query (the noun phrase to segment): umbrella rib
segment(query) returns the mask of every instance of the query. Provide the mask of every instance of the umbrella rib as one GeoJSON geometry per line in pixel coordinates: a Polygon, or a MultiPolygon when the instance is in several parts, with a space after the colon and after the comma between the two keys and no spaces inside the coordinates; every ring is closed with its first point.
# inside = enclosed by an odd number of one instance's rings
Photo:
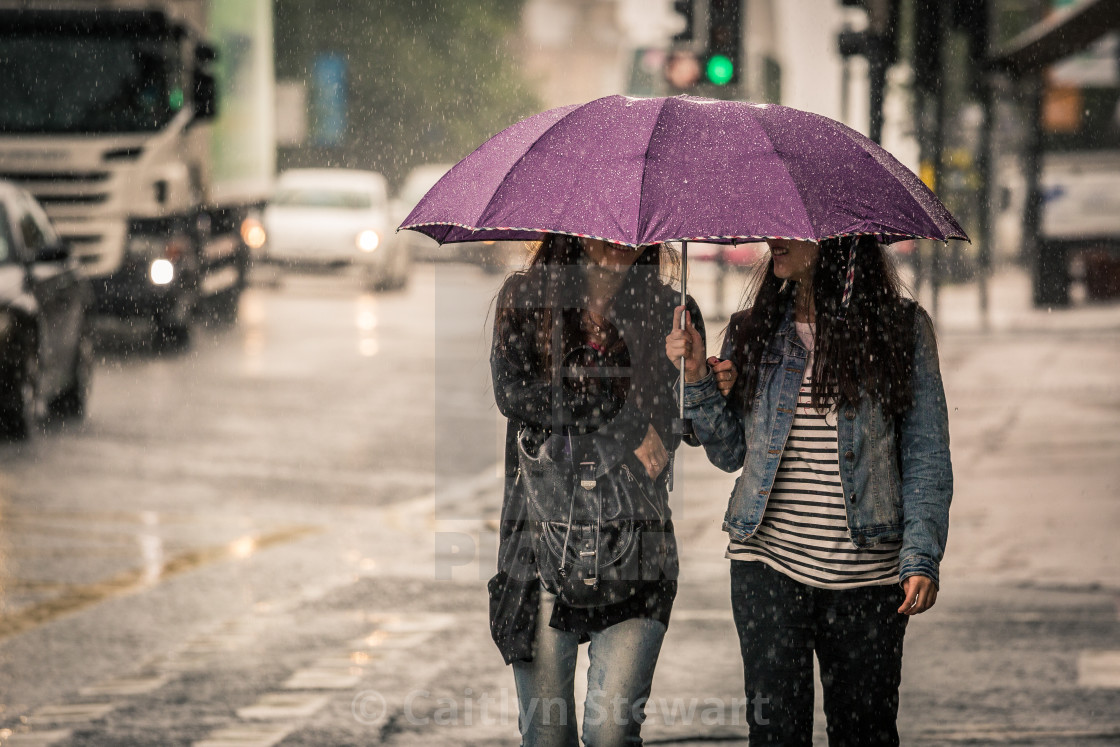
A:
{"type": "MultiPolygon", "coordinates": [[[[865,149],[856,137],[852,137],[853,132],[845,126],[840,131],[848,138],[863,152],[873,159],[893,180],[901,185],[905,194],[921,212],[933,219],[929,209],[922,204],[897,174],[881,160],[880,153],[865,149]]],[[[971,239],[961,230],[961,234],[952,233],[953,226],[960,226],[950,213],[945,209],[946,217],[950,225],[944,241],[953,238],[962,239],[971,243],[971,239]]],[[[929,187],[919,180],[916,181],[926,188],[934,198],[934,209],[940,204],[940,201],[929,187]]],[[[889,151],[882,151],[890,156],[889,151]]],[[[941,221],[934,220],[935,224],[941,221]]],[[[939,230],[944,230],[939,226],[939,230]]]]}
{"type": "Polygon", "coordinates": [[[637,214],[635,224],[638,230],[635,233],[635,238],[641,238],[639,232],[644,233],[644,227],[642,224],[642,211],[645,194],[644,186],[648,169],[648,160],[654,134],[658,129],[670,98],[666,97],[662,102],[657,117],[651,130],[645,153],[643,158],[641,179],[639,186],[637,214]]]}
{"type": "MultiPolygon", "coordinates": [[[[789,175],[788,181],[797,195],[799,199],[805,219],[805,223],[810,229],[812,235],[816,235],[817,229],[813,222],[801,187],[793,176],[789,175]]],[[[781,160],[781,155],[762,119],[752,115],[751,117],[757,125],[759,130],[771,148],[771,152],[781,160]]],[[[770,238],[783,238],[781,237],[767,237],[770,238]]]]}
{"type": "Polygon", "coordinates": [[[494,190],[487,202],[479,213],[475,222],[480,222],[496,198],[502,186],[509,175],[537,144],[541,142],[543,138],[559,125],[579,110],[581,106],[576,106],[567,112],[537,136],[525,151],[520,155],[510,164],[498,185],[494,190]]]}
{"type": "MultiPolygon", "coordinates": [[[[931,219],[933,218],[929,211],[922,205],[895,173],[878,159],[878,154],[864,148],[857,137],[853,137],[854,131],[841,123],[837,123],[841,125],[839,129],[858,149],[862,153],[873,159],[880,167],[892,179],[903,187],[903,191],[916,207],[931,219]]],[[[789,179],[799,197],[808,223],[816,235],[816,228],[805,202],[803,191],[795,179],[789,179]]],[[[778,152],[764,124],[761,120],[756,119],[763,134],[776,153],[778,152]]],[[[889,232],[867,232],[851,233],[845,232],[837,235],[902,235],[889,232]]],[[[970,241],[966,235],[957,236],[953,234],[946,236],[945,240],[952,238],[961,238],[970,241]]],[[[812,113],[807,114],[823,119],[828,119],[812,113]]],[[[822,237],[815,240],[819,241],[827,237],[822,237]]],[[[928,237],[914,237],[918,238],[930,238],[928,237]]]]}

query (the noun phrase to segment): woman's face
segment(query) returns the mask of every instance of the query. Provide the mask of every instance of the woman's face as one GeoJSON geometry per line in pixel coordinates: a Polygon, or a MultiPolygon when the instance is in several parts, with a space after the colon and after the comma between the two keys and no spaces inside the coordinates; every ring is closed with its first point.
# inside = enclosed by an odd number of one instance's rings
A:
{"type": "Polygon", "coordinates": [[[624,246],[597,239],[581,238],[580,241],[584,251],[594,264],[604,269],[619,272],[627,270],[636,260],[642,252],[638,249],[624,246]]]}
{"type": "Polygon", "coordinates": [[[781,279],[799,282],[811,282],[819,254],[819,246],[816,242],[788,239],[766,239],[773,259],[773,267],[775,275],[781,279]]]}

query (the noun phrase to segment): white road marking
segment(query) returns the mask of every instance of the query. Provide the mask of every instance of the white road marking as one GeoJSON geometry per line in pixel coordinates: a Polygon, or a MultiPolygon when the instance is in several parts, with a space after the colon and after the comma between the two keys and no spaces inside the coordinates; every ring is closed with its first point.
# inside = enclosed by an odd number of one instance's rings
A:
{"type": "Polygon", "coordinates": [[[400,615],[391,613],[370,615],[369,619],[375,624],[374,630],[365,637],[353,641],[349,644],[353,649],[366,650],[372,649],[387,650],[413,648],[428,640],[433,634],[450,627],[455,623],[456,617],[450,614],[432,614],[400,615]]]}
{"type": "Polygon", "coordinates": [[[935,731],[921,732],[911,735],[916,738],[927,739],[936,739],[937,743],[959,742],[969,744],[980,742],[989,743],[1012,744],[1034,743],[1040,740],[1059,741],[1063,743],[1078,744],[1086,740],[1094,741],[1107,738],[1120,736],[1120,729],[1035,729],[1011,728],[996,726],[976,726],[969,728],[954,729],[950,731],[935,731]]]}
{"type": "Polygon", "coordinates": [[[203,652],[187,650],[170,654],[167,657],[153,661],[153,665],[166,672],[175,673],[200,670],[211,665],[219,658],[217,654],[210,652],[203,652]]]}
{"type": "Polygon", "coordinates": [[[368,650],[372,649],[379,650],[408,649],[416,647],[431,638],[432,632],[392,633],[378,629],[363,638],[355,640],[349,643],[351,648],[368,650]]]}
{"type": "Polygon", "coordinates": [[[96,703],[53,705],[45,706],[37,710],[29,717],[28,722],[33,725],[42,724],[60,724],[86,722],[101,718],[115,709],[115,703],[96,703]]]}
{"type": "Polygon", "coordinates": [[[399,615],[390,613],[370,615],[369,620],[375,623],[377,629],[392,633],[437,632],[449,628],[454,624],[456,619],[454,615],[442,613],[399,615]]]}
{"type": "Polygon", "coordinates": [[[145,694],[160,688],[172,678],[168,675],[164,674],[150,677],[124,677],[107,680],[81,689],[80,694],[87,697],[92,696],[124,696],[145,694]]]}
{"type": "Polygon", "coordinates": [[[351,689],[357,687],[361,680],[361,670],[354,671],[350,669],[330,668],[309,668],[294,672],[282,686],[285,690],[338,690],[351,689]]]}
{"type": "Polygon", "coordinates": [[[376,659],[365,652],[352,652],[347,655],[330,656],[321,658],[314,662],[313,668],[326,669],[362,669],[376,659]]]}
{"type": "Polygon", "coordinates": [[[1078,659],[1078,686],[1083,688],[1106,689],[1120,689],[1120,651],[1090,650],[1080,652],[1078,659]]]}
{"type": "Polygon", "coordinates": [[[217,730],[206,739],[198,742],[193,743],[193,747],[272,747],[280,742],[296,729],[294,725],[254,724],[246,724],[217,730]]]}
{"type": "Polygon", "coordinates": [[[47,747],[70,739],[73,730],[63,729],[38,732],[20,733],[15,734],[3,740],[2,744],[6,747],[47,747]]]}
{"type": "Polygon", "coordinates": [[[150,663],[163,671],[176,672],[194,670],[208,666],[217,659],[224,658],[229,652],[239,649],[255,640],[268,622],[257,615],[251,614],[244,617],[232,619],[197,635],[186,641],[180,648],[150,663]]]}
{"type": "Polygon", "coordinates": [[[290,693],[267,693],[256,704],[238,709],[237,713],[240,718],[246,720],[265,720],[309,718],[329,702],[329,696],[290,693]]]}

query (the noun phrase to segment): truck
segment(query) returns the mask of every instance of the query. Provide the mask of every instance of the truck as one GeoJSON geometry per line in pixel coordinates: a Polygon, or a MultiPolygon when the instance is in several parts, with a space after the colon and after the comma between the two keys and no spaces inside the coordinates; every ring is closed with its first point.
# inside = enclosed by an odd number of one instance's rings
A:
{"type": "Polygon", "coordinates": [[[0,176],[25,188],[39,201],[93,284],[97,313],[130,321],[146,321],[157,345],[182,347],[189,343],[192,317],[204,301],[235,317],[240,295],[248,280],[257,216],[272,190],[276,162],[272,20],[272,0],[0,0],[0,176]]]}

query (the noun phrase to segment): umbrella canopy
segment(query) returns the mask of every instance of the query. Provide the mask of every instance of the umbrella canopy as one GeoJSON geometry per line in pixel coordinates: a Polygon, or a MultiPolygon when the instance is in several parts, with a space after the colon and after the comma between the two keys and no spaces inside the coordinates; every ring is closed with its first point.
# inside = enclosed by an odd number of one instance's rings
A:
{"type": "Polygon", "coordinates": [[[844,235],[872,234],[885,242],[906,238],[968,239],[964,231],[940,201],[911,171],[870,139],[827,117],[783,106],[682,96],[655,98],[609,96],[584,104],[555,108],[527,118],[498,133],[457,164],[423,197],[400,227],[417,230],[442,243],[483,240],[537,240],[550,232],[599,238],[633,247],[678,240],[731,243],[777,238],[819,240],[844,235]]]}

